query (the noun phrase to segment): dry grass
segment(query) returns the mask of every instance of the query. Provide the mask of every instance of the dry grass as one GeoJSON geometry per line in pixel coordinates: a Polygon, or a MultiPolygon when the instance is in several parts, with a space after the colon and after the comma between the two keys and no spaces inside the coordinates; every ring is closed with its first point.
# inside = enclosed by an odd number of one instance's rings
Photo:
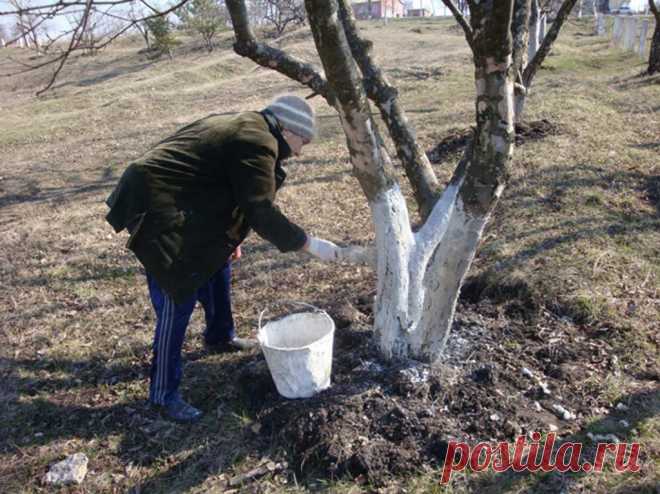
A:
{"type": "MultiPolygon", "coordinates": [[[[222,383],[232,379],[222,371],[238,356],[208,356],[200,350],[200,314],[195,314],[184,349],[187,362],[183,393],[207,413],[202,423],[188,427],[164,423],[144,407],[153,321],[142,270],[104,220],[104,200],[127,162],[179,125],[210,113],[262,108],[271,97],[286,90],[305,94],[296,84],[231,53],[227,34],[218,51],[210,55],[184,44],[174,61],[150,61],[137,54],[138,46],[128,43],[94,57],[77,58],[53,92],[37,100],[32,95],[48,77],[44,72],[0,79],[0,148],[4,157],[0,166],[0,267],[3,282],[0,288],[0,420],[0,492],[36,492],[45,490],[38,481],[50,463],[78,450],[89,455],[91,470],[80,492],[123,492],[141,484],[144,492],[209,491],[217,487],[220,473],[241,471],[271,452],[255,451],[244,438],[251,419],[239,401],[224,395],[222,383]]],[[[544,305],[572,319],[584,332],[598,331],[616,344],[621,371],[630,378],[608,384],[614,400],[653,383],[637,372],[657,370],[659,322],[660,171],[658,167],[660,79],[638,78],[644,67],[637,56],[610,48],[605,40],[579,35],[590,27],[571,23],[538,78],[527,106],[529,120],[546,118],[562,127],[563,133],[517,148],[512,180],[490,226],[471,273],[500,281],[522,277],[544,305]]],[[[396,82],[422,143],[429,149],[453,128],[465,128],[473,123],[473,87],[469,53],[459,31],[448,21],[419,20],[364,25],[388,74],[396,82]],[[430,68],[433,76],[420,80],[416,75],[430,68]]],[[[290,217],[314,233],[339,242],[369,242],[371,235],[367,206],[351,173],[337,116],[321,101],[314,100],[321,122],[320,137],[303,158],[289,165],[289,181],[277,200],[290,217]]],[[[280,299],[302,300],[324,306],[371,291],[374,277],[365,269],[345,266],[331,269],[300,255],[282,255],[255,236],[249,239],[235,277],[235,312],[240,334],[253,333],[259,311],[280,299]]],[[[611,476],[572,478],[570,489],[612,493],[627,486],[652,488],[653,468],[640,478],[611,476]]],[[[637,426],[636,438],[658,453],[657,398],[637,426]]],[[[294,489],[275,480],[261,487],[272,492],[324,489],[357,492],[355,484],[318,482],[294,489]]],[[[300,33],[282,44],[300,55],[313,57],[310,37],[300,33]]],[[[493,492],[516,492],[539,484],[534,478],[509,485],[487,478],[493,492]]],[[[436,474],[410,480],[410,490],[436,492],[436,474]]],[[[0,68],[12,65],[6,54],[25,59],[28,55],[17,50],[1,50],[0,68]]],[[[448,180],[453,162],[436,165],[439,176],[448,180]]],[[[451,492],[471,490],[469,482],[458,481],[451,492]]]]}

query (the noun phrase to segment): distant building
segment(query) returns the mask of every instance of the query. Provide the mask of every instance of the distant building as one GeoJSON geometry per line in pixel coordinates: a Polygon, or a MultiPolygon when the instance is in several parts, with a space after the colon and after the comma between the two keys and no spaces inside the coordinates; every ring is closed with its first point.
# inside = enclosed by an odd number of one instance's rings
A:
{"type": "Polygon", "coordinates": [[[353,3],[352,5],[355,16],[358,19],[376,19],[385,18],[404,17],[406,13],[406,10],[403,4],[398,0],[383,0],[375,1],[362,1],[353,3]]]}
{"type": "Polygon", "coordinates": [[[407,12],[407,16],[410,17],[429,17],[432,15],[431,11],[425,8],[414,8],[412,9],[408,9],[407,12]]]}
{"type": "MultiPolygon", "coordinates": [[[[609,9],[611,12],[615,12],[619,10],[622,6],[628,6],[632,12],[639,13],[647,12],[646,11],[648,8],[648,0],[609,0],[609,9]]],[[[656,0],[656,4],[658,3],[656,0]]]]}

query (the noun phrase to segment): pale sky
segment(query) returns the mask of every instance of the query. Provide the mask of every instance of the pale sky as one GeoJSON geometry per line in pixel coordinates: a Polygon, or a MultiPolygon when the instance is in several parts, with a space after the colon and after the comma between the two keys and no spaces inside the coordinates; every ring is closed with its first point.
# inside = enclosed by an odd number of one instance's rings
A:
{"type": "MultiPolygon", "coordinates": [[[[434,6],[437,14],[443,14],[444,7],[441,0],[412,0],[412,8],[426,8],[433,11],[434,6]]],[[[69,25],[66,19],[66,16],[58,16],[57,18],[47,22],[48,28],[51,33],[68,29],[69,25]]],[[[5,28],[6,33],[10,35],[11,27],[14,23],[13,16],[0,16],[0,22],[5,28]]],[[[0,0],[0,11],[11,10],[11,7],[7,0],[0,0]]],[[[153,0],[154,6],[165,5],[170,2],[166,0],[153,0]]],[[[32,0],[32,3],[39,2],[39,4],[44,4],[48,2],[48,0],[32,0]]]]}

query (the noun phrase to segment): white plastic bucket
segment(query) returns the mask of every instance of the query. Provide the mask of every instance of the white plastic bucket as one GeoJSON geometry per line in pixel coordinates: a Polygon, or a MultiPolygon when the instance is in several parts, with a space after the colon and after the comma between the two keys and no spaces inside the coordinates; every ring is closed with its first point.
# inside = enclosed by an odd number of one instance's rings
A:
{"type": "Polygon", "coordinates": [[[295,313],[267,323],[262,328],[260,315],[258,337],[259,342],[278,392],[286,398],[308,398],[330,386],[335,323],[327,313],[306,304],[297,303],[312,308],[313,312],[295,313]]]}

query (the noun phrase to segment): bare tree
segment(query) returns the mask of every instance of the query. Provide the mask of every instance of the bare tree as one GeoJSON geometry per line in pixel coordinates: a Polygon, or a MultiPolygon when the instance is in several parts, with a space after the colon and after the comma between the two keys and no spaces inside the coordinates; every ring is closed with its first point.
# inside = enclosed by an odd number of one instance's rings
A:
{"type": "Polygon", "coordinates": [[[305,23],[305,9],[302,0],[263,0],[265,9],[265,13],[264,18],[265,22],[273,27],[275,36],[280,37],[289,25],[300,25],[305,23]]]}
{"type": "Polygon", "coordinates": [[[649,4],[649,8],[653,15],[655,20],[655,26],[650,49],[647,72],[650,76],[656,73],[660,73],[660,9],[655,1],[656,0],[648,0],[649,4]]]}
{"type": "Polygon", "coordinates": [[[512,1],[482,2],[470,1],[470,33],[479,28],[481,37],[471,36],[476,78],[476,128],[474,140],[456,169],[452,180],[438,199],[416,195],[419,209],[429,211],[423,225],[413,233],[406,203],[392,168],[392,164],[371,112],[370,98],[379,109],[396,146],[403,150],[404,165],[412,169],[408,176],[415,190],[434,190],[435,177],[422,160],[415,162],[411,148],[417,146],[414,134],[399,103],[396,90],[391,86],[371,55],[371,43],[360,37],[348,0],[306,1],[307,14],[327,80],[311,66],[281,51],[257,41],[249,25],[244,0],[227,0],[235,31],[237,52],[298,81],[324,97],[337,111],[345,134],[354,172],[369,203],[376,235],[378,285],[375,306],[375,332],[379,348],[385,358],[412,358],[437,363],[449,334],[460,286],[473,258],[487,220],[505,185],[514,145],[512,51],[511,29],[512,1]],[[424,183],[430,175],[434,183],[424,183]]]}
{"type": "Polygon", "coordinates": [[[131,2],[127,15],[127,19],[129,19],[131,23],[134,23],[134,28],[140,35],[144,41],[148,51],[151,47],[151,43],[150,32],[147,25],[146,21],[141,20],[146,16],[146,14],[143,8],[131,2]]]}
{"type": "Polygon", "coordinates": [[[209,53],[214,49],[213,39],[225,26],[227,18],[224,6],[216,0],[190,0],[187,4],[181,7],[176,13],[187,29],[199,35],[204,42],[209,53]]]}
{"type": "Polygon", "coordinates": [[[16,34],[22,41],[22,45],[33,49],[40,52],[40,36],[43,32],[42,27],[44,20],[38,15],[32,12],[26,12],[22,9],[27,5],[25,0],[9,0],[9,4],[19,13],[16,16],[16,34]]]}

